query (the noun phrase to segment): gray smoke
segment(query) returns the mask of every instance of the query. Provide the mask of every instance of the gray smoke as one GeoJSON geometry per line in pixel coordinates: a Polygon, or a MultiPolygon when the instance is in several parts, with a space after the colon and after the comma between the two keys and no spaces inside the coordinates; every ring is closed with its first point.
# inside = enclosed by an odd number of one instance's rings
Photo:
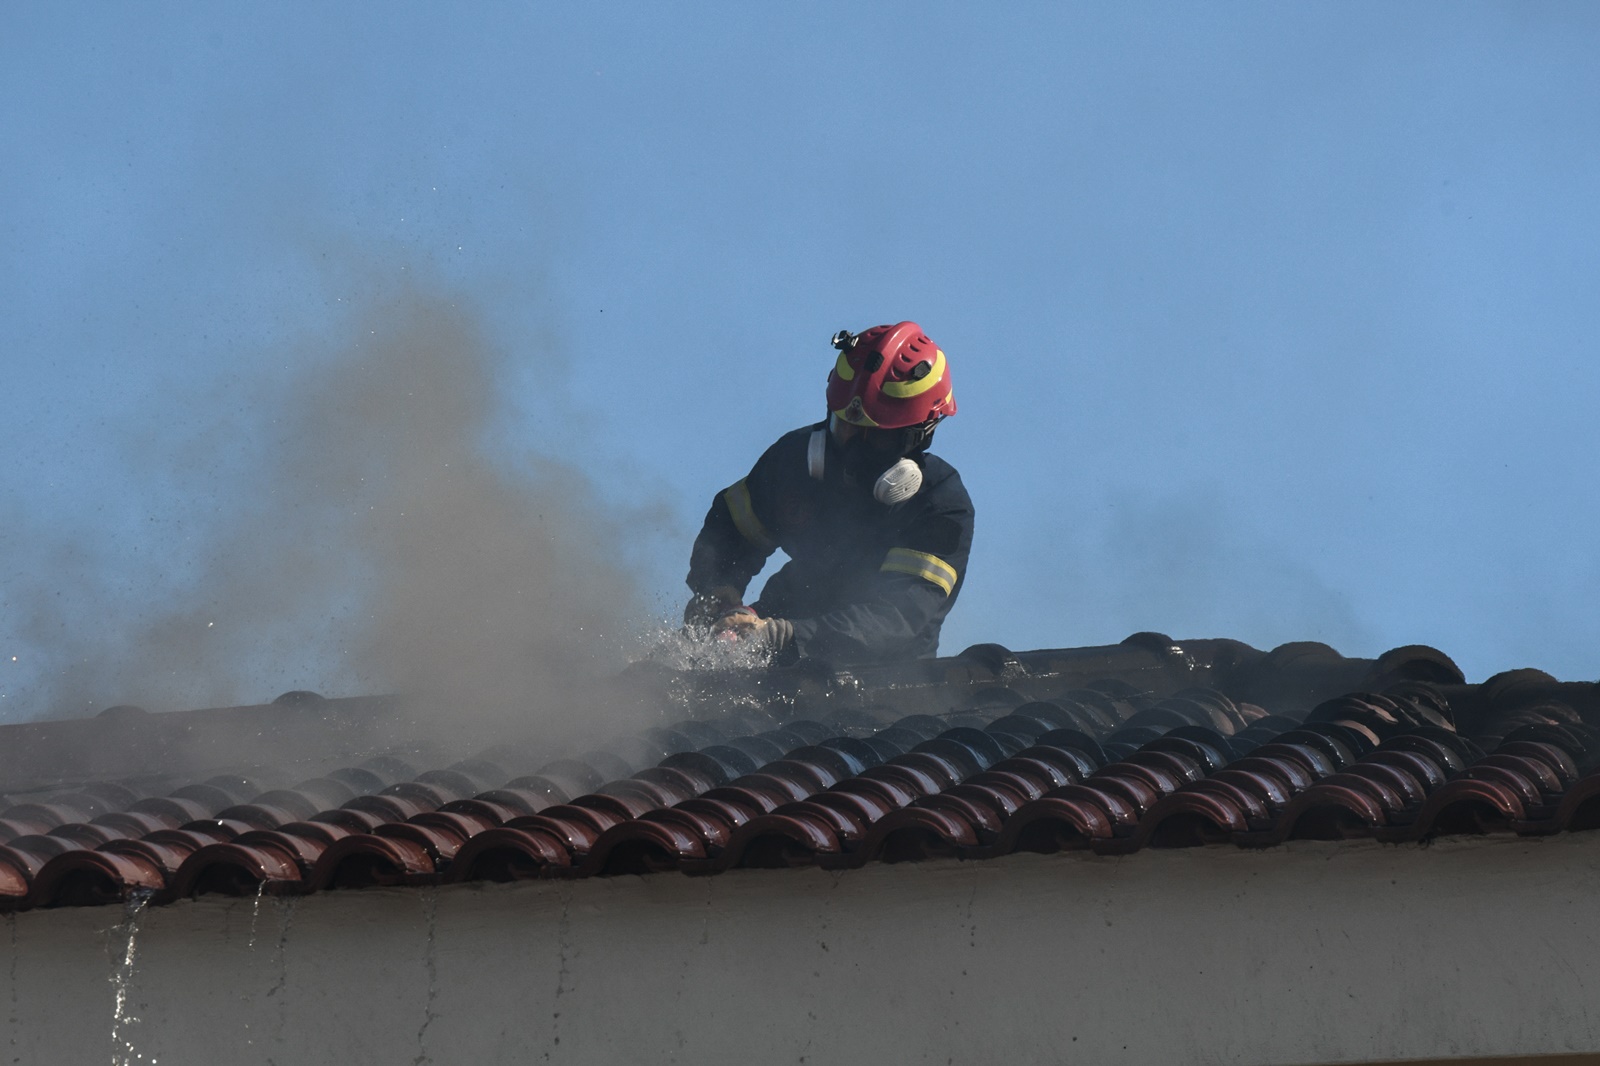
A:
{"type": "Polygon", "coordinates": [[[1103,635],[1089,642],[1104,642],[1118,634],[1153,629],[1177,637],[1231,637],[1266,649],[1293,640],[1320,640],[1349,655],[1373,655],[1382,650],[1375,633],[1348,597],[1319,577],[1306,560],[1235,522],[1233,510],[1223,501],[1199,491],[1157,499],[1127,491],[1112,495],[1097,538],[1085,546],[1084,559],[1092,563],[1077,572],[1072,599],[1092,605],[1085,612],[1103,635]]]}
{"type": "Polygon", "coordinates": [[[556,352],[507,352],[488,341],[468,303],[408,282],[370,300],[340,342],[319,341],[277,363],[297,368],[271,381],[232,382],[222,391],[172,406],[202,412],[201,427],[180,449],[151,447],[144,461],[166,463],[180,490],[208,499],[214,518],[157,536],[147,548],[162,562],[152,592],[133,600],[117,591],[125,574],[96,578],[108,565],[86,538],[21,536],[16,515],[8,524],[14,565],[5,589],[7,621],[36,662],[33,688],[13,694],[13,716],[82,715],[114,703],[137,703],[153,710],[263,702],[289,688],[312,688],[328,695],[402,692],[452,730],[537,732],[597,714],[588,697],[594,678],[615,669],[644,611],[622,547],[630,517],[603,504],[581,469],[558,458],[512,451],[499,431],[503,388],[526,360],[545,360],[559,379],[556,352]],[[214,459],[230,447],[238,454],[231,463],[214,459]]]}

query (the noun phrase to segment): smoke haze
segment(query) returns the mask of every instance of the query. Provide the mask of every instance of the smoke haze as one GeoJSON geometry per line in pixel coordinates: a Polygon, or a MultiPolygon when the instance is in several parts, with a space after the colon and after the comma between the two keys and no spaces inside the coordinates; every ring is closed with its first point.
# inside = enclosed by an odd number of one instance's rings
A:
{"type": "Polygon", "coordinates": [[[1072,501],[1079,509],[1072,524],[1064,524],[1043,510],[1000,574],[987,575],[976,599],[994,595],[994,589],[1028,588],[1009,605],[1017,620],[1011,630],[972,624],[985,616],[981,606],[972,617],[961,616],[965,601],[953,612],[944,647],[947,654],[970,642],[996,639],[1015,647],[1104,645],[1139,631],[1160,631],[1177,639],[1227,637],[1267,649],[1288,641],[1325,641],[1347,656],[1376,656],[1386,648],[1377,630],[1358,604],[1319,575],[1302,554],[1288,549],[1258,528],[1219,491],[1193,490],[1176,494],[1102,488],[1072,501]],[[1066,604],[1075,617],[1039,643],[1035,620],[1066,604]]]}
{"type": "Polygon", "coordinates": [[[1377,655],[1384,649],[1348,597],[1319,578],[1306,562],[1242,524],[1227,502],[1197,492],[1154,499],[1124,492],[1115,497],[1093,558],[1097,569],[1086,577],[1085,587],[1097,602],[1096,620],[1118,622],[1129,631],[1157,629],[1178,637],[1225,636],[1268,648],[1293,640],[1320,640],[1349,655],[1377,655]]]}
{"type": "Polygon", "coordinates": [[[266,701],[288,688],[310,688],[331,696],[400,691],[458,732],[471,722],[489,734],[521,726],[551,727],[585,714],[589,679],[618,666],[625,642],[644,614],[622,533],[632,516],[608,509],[578,466],[549,456],[507,453],[495,431],[504,386],[527,358],[559,363],[554,351],[513,355],[488,341],[468,302],[402,281],[355,312],[356,326],[280,361],[298,369],[276,380],[229,384],[224,392],[172,406],[169,418],[198,407],[198,428],[181,448],[149,446],[139,463],[165,464],[180,490],[204,495],[217,514],[208,526],[163,529],[147,547],[161,561],[154,591],[130,601],[125,573],[97,578],[107,564],[85,538],[26,534],[20,515],[7,516],[15,571],[7,581],[5,612],[35,663],[31,683],[8,700],[13,717],[89,714],[112,703],[135,703],[156,710],[266,701]],[[242,447],[245,457],[225,463],[216,454],[242,447]]]}

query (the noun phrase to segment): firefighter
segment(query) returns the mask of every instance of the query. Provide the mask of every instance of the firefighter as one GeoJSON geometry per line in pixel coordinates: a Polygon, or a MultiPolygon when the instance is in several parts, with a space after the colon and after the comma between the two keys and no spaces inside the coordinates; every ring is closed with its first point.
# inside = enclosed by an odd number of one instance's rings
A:
{"type": "Polygon", "coordinates": [[[746,477],[716,496],[693,547],[687,581],[693,595],[685,612],[685,623],[763,650],[778,664],[809,656],[842,666],[936,655],[942,622],[960,594],[972,538],[974,508],[955,468],[927,451],[939,422],[957,412],[946,357],[914,321],[873,327],[858,335],[841,330],[832,340],[839,354],[827,381],[827,419],[786,434],[766,450],[746,477]],[[789,561],[767,581],[758,600],[746,606],[742,598],[749,583],[779,547],[789,561]]]}

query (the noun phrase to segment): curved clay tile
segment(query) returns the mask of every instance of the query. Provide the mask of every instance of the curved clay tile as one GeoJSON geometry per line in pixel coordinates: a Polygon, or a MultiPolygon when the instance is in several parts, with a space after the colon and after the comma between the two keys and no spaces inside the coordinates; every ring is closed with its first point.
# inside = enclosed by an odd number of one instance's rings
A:
{"type": "Polygon", "coordinates": [[[1249,757],[1283,759],[1300,766],[1312,781],[1325,777],[1339,769],[1339,765],[1319,746],[1304,743],[1288,742],[1276,738],[1252,750],[1249,757]]]}
{"type": "Polygon", "coordinates": [[[1223,791],[1198,789],[1199,782],[1163,797],[1141,821],[1130,842],[1133,851],[1143,847],[1188,847],[1229,841],[1233,834],[1249,831],[1249,822],[1238,796],[1223,791]]]}
{"type": "Polygon", "coordinates": [[[1220,737],[1199,739],[1185,734],[1196,727],[1182,727],[1146,744],[1140,751],[1147,752],[1161,752],[1183,756],[1193,763],[1200,777],[1222,769],[1232,757],[1230,745],[1220,737]]]}
{"type": "Polygon", "coordinates": [[[314,808],[308,809],[299,805],[292,809],[282,807],[250,803],[227,808],[217,813],[214,820],[241,824],[251,829],[269,829],[309,817],[316,812],[314,808]]]}
{"type": "Polygon", "coordinates": [[[1309,787],[1316,779],[1306,765],[1297,759],[1278,755],[1260,755],[1253,754],[1232,762],[1222,773],[1241,772],[1257,775],[1274,781],[1286,796],[1291,796],[1309,787]]]}
{"type": "Polygon", "coordinates": [[[541,830],[560,843],[566,853],[566,860],[561,865],[569,865],[572,858],[585,856],[603,832],[633,816],[604,809],[573,804],[553,806],[536,815],[519,817],[504,824],[500,830],[541,830]]]}
{"type": "Polygon", "coordinates": [[[1388,766],[1404,773],[1419,784],[1425,793],[1429,793],[1441,786],[1452,777],[1457,775],[1451,772],[1447,764],[1421,752],[1390,748],[1381,748],[1369,754],[1361,760],[1364,764],[1388,766]]]}
{"type": "Polygon", "coordinates": [[[1538,791],[1538,799],[1529,807],[1557,803],[1567,786],[1557,768],[1543,758],[1535,756],[1513,754],[1505,751],[1501,749],[1479,761],[1474,767],[1491,766],[1506,770],[1534,784],[1538,791]]]}
{"type": "Polygon", "coordinates": [[[929,794],[957,784],[969,773],[976,772],[985,767],[975,765],[969,770],[966,763],[955,761],[944,753],[926,750],[915,750],[905,754],[896,756],[868,773],[898,768],[921,774],[930,784],[929,794]]]}
{"type": "Polygon", "coordinates": [[[1135,820],[1144,817],[1163,795],[1176,790],[1177,781],[1157,775],[1146,768],[1124,763],[1114,763],[1098,772],[1084,783],[1103,793],[1119,796],[1134,812],[1135,820]]]}
{"type": "Polygon", "coordinates": [[[1501,743],[1495,750],[1495,754],[1507,754],[1536,759],[1546,764],[1559,778],[1561,792],[1571,788],[1580,778],[1579,767],[1573,755],[1558,745],[1543,742],[1522,740],[1509,740],[1501,743]]]}
{"type": "Polygon", "coordinates": [[[31,874],[24,864],[9,854],[5,848],[0,847],[0,908],[7,910],[19,909],[27,897],[31,883],[31,874]]]}
{"type": "Polygon", "coordinates": [[[603,811],[621,820],[636,818],[649,811],[689,798],[693,793],[689,790],[669,789],[649,782],[624,779],[601,786],[602,790],[573,799],[569,805],[603,811]]]}
{"type": "Polygon", "coordinates": [[[1084,764],[1070,758],[1061,758],[1055,749],[1041,749],[1036,746],[993,765],[986,773],[1005,773],[1022,775],[1034,781],[1042,791],[1080,781],[1091,772],[1093,768],[1084,768],[1084,764]]]}
{"type": "Polygon", "coordinates": [[[983,854],[1002,854],[1018,851],[1053,852],[1061,850],[1086,847],[1091,841],[1111,839],[1122,825],[1130,833],[1135,822],[1132,809],[1122,799],[1091,785],[1068,785],[1054,790],[1044,797],[1026,804],[1006,821],[997,840],[983,854]]]}
{"type": "MultiPolygon", "coordinates": [[[[95,785],[0,811],[0,831],[14,846],[0,850],[0,909],[206,892],[295,892],[365,885],[679,871],[704,874],[736,866],[819,865],[832,868],[951,855],[977,859],[1013,851],[1088,847],[1102,853],[1231,842],[1249,847],[1302,836],[1414,839],[1443,833],[1600,827],[1600,776],[1581,777],[1600,757],[1600,738],[1562,698],[1550,679],[1461,698],[1480,721],[1495,716],[1481,740],[1494,754],[1454,732],[1452,707],[1435,678],[1410,677],[1379,692],[1352,692],[1321,702],[1303,722],[1198,686],[1158,696],[1116,677],[1068,690],[1047,662],[1036,673],[974,671],[907,692],[859,690],[879,703],[835,711],[826,669],[795,694],[740,706],[711,721],[683,720],[611,740],[576,757],[540,762],[517,744],[425,773],[381,756],[287,788],[262,791],[245,778],[220,776],[155,799],[120,785],[95,785]],[[538,772],[508,779],[504,767],[536,766],[538,772]]],[[[1361,663],[1319,648],[1286,646],[1251,663],[1261,698],[1270,698],[1272,669],[1324,679],[1310,689],[1327,694],[1360,677],[1361,663]]],[[[1446,669],[1423,652],[1401,648],[1367,683],[1407,676],[1408,662],[1446,669]]],[[[714,695],[691,706],[716,708],[714,695]]]]}
{"type": "Polygon", "coordinates": [[[888,787],[896,789],[914,799],[920,796],[935,794],[943,788],[943,775],[936,777],[920,767],[896,762],[889,762],[866,771],[857,778],[879,782],[888,787]]]}
{"type": "Polygon", "coordinates": [[[1516,817],[1525,817],[1527,809],[1543,804],[1543,796],[1536,780],[1520,770],[1493,761],[1491,756],[1469,767],[1458,781],[1463,778],[1496,783],[1515,794],[1523,810],[1516,817]]]}
{"type": "Polygon", "coordinates": [[[478,834],[463,844],[445,875],[451,881],[493,880],[507,881],[538,877],[550,868],[571,866],[572,856],[563,837],[543,826],[532,823],[524,827],[502,826],[478,834]]]}
{"type": "Polygon", "coordinates": [[[816,795],[806,802],[829,808],[837,812],[851,828],[844,830],[846,846],[854,846],[867,827],[893,811],[907,805],[901,796],[887,795],[878,782],[868,782],[857,779],[844,782],[834,788],[816,795]]]}
{"type": "Polygon", "coordinates": [[[767,809],[789,802],[805,799],[815,790],[809,784],[786,775],[770,774],[758,769],[756,773],[745,775],[723,787],[733,792],[746,793],[763,797],[768,800],[767,809]]]}
{"type": "Polygon", "coordinates": [[[52,802],[48,803],[29,803],[12,806],[0,814],[0,842],[8,843],[20,837],[45,834],[60,825],[83,822],[106,812],[97,805],[82,804],[69,802],[52,802]]]}
{"type": "Polygon", "coordinates": [[[1591,773],[1575,782],[1566,792],[1551,819],[1551,830],[1579,831],[1600,829],[1600,773],[1591,773]]]}
{"type": "Polygon", "coordinates": [[[53,828],[47,835],[61,839],[77,847],[91,849],[110,840],[125,838],[128,834],[120,828],[90,823],[70,823],[53,828]]]}
{"type": "Polygon", "coordinates": [[[1407,770],[1367,758],[1352,764],[1339,774],[1325,780],[1336,778],[1343,780],[1353,777],[1364,779],[1369,790],[1381,796],[1386,811],[1397,813],[1414,810],[1426,800],[1429,790],[1424,779],[1420,779],[1407,770]]]}
{"type": "MultiPolygon", "coordinates": [[[[345,837],[333,843],[320,854],[305,879],[306,891],[360,887],[409,885],[432,883],[435,879],[435,867],[428,849],[418,841],[395,835],[357,834],[345,837]]],[[[379,830],[398,828],[386,826],[379,830]]]]}
{"type": "MultiPolygon", "coordinates": [[[[731,798],[727,795],[714,796],[709,792],[705,795],[688,800],[670,809],[675,818],[687,820],[705,841],[708,855],[713,855],[725,846],[728,837],[738,826],[769,809],[749,800],[731,798]]],[[[649,817],[664,818],[668,812],[653,812],[649,817]]]]}
{"type": "Polygon", "coordinates": [[[811,864],[820,853],[836,853],[841,849],[831,818],[796,804],[778,809],[790,811],[784,814],[774,812],[756,817],[735,830],[722,854],[716,861],[716,868],[725,869],[736,866],[781,867],[811,864]]]}
{"type": "Polygon", "coordinates": [[[1279,815],[1270,833],[1254,841],[1262,845],[1279,843],[1291,839],[1335,840],[1369,836],[1377,829],[1388,825],[1391,812],[1400,810],[1400,798],[1392,789],[1356,774],[1342,773],[1333,775],[1296,796],[1279,815]]]}
{"type": "Polygon", "coordinates": [[[1410,825],[1375,834],[1378,839],[1392,841],[1419,840],[1438,835],[1485,833],[1525,819],[1526,815],[1519,793],[1534,789],[1532,784],[1524,781],[1524,789],[1515,790],[1498,781],[1464,776],[1447,783],[1431,795],[1410,825]]]}
{"type": "Polygon", "coordinates": [[[80,850],[79,846],[64,838],[42,834],[19,837],[0,849],[0,864],[8,865],[20,874],[30,884],[49,859],[70,850],[80,850]]]}
{"type": "Polygon", "coordinates": [[[860,809],[848,803],[834,801],[822,802],[822,797],[830,796],[830,793],[819,793],[816,797],[777,808],[766,817],[785,816],[803,816],[825,825],[834,835],[841,850],[854,847],[877,819],[863,815],[860,809]]]}
{"type": "Polygon", "coordinates": [[[142,798],[129,807],[126,813],[137,814],[148,814],[171,820],[172,827],[180,826],[189,822],[212,817],[214,813],[228,805],[210,806],[194,800],[174,796],[142,798]]]}
{"type": "Polygon", "coordinates": [[[1337,731],[1313,726],[1304,728],[1296,726],[1271,738],[1271,743],[1300,745],[1313,748],[1326,756],[1334,773],[1361,757],[1359,751],[1371,750],[1353,748],[1342,736],[1335,735],[1337,731]]]}
{"type": "MultiPolygon", "coordinates": [[[[1021,806],[997,791],[976,786],[959,786],[934,796],[918,799],[909,810],[934,810],[956,817],[968,827],[961,835],[973,837],[973,846],[993,845],[1009,816],[1021,806]]],[[[880,822],[892,826],[896,812],[891,812],[880,822]]]]}
{"type": "Polygon", "coordinates": [[[391,821],[402,821],[426,811],[438,809],[443,804],[432,804],[421,801],[415,797],[390,794],[359,796],[339,808],[374,816],[379,823],[391,821]]]}
{"type": "Polygon", "coordinates": [[[157,893],[167,889],[166,873],[158,863],[137,852],[120,853],[97,850],[74,849],[54,857],[43,866],[34,880],[30,895],[30,905],[37,907],[102,905],[127,901],[138,891],[157,893]]]}
{"type": "Polygon", "coordinates": [[[648,873],[676,869],[680,863],[705,859],[707,855],[706,837],[711,834],[702,820],[683,817],[682,812],[669,810],[651,812],[646,817],[618,824],[601,835],[577,872],[580,876],[648,873]]]}
{"type": "Polygon", "coordinates": [[[276,893],[300,888],[302,876],[293,848],[265,838],[252,845],[241,845],[231,842],[206,845],[188,856],[173,876],[169,892],[173,899],[209,893],[243,896],[264,892],[276,893]]]}
{"type": "Polygon", "coordinates": [[[873,826],[854,855],[851,866],[870,861],[901,862],[960,855],[964,850],[979,847],[980,841],[971,822],[949,810],[914,805],[891,813],[873,826]]]}
{"type": "Polygon", "coordinates": [[[631,779],[655,785],[675,797],[671,802],[678,802],[700,794],[724,782],[728,778],[719,774],[708,774],[695,767],[683,766],[674,767],[658,766],[638,771],[631,779]]]}
{"type": "Polygon", "coordinates": [[[220,830],[210,832],[180,829],[158,831],[136,840],[112,841],[98,848],[98,852],[130,856],[151,865],[161,873],[164,889],[170,889],[175,874],[185,859],[195,851],[209,844],[224,842],[232,837],[227,832],[220,830]]]}

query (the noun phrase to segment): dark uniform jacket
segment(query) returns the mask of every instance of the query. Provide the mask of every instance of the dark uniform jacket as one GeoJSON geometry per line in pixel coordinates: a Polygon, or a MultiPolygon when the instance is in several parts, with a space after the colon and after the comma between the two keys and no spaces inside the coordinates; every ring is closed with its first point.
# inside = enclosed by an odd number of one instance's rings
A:
{"type": "Polygon", "coordinates": [[[693,548],[688,583],[697,595],[728,587],[741,595],[775,549],[783,548],[790,561],[769,579],[754,607],[760,615],[794,622],[793,651],[842,665],[936,655],[941,625],[962,588],[973,532],[974,508],[956,470],[936,455],[918,456],[924,477],[921,489],[912,498],[889,507],[877,501],[867,487],[846,481],[837,448],[829,437],[821,480],[808,471],[807,443],[826,423],[791,431],[766,450],[747,477],[716,496],[693,548]]]}

